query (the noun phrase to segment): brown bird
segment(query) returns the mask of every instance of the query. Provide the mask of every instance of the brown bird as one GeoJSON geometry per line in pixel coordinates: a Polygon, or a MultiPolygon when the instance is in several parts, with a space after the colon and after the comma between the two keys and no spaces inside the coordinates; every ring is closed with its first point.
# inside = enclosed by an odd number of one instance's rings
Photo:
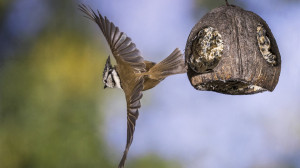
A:
{"type": "Polygon", "coordinates": [[[124,166],[128,151],[133,140],[133,136],[135,129],[136,121],[139,115],[139,111],[138,110],[141,106],[140,100],[143,96],[142,91],[150,89],[154,87],[169,75],[184,73],[186,72],[185,64],[183,56],[178,48],[177,48],[166,58],[162,61],[156,64],[156,63],[144,60],[136,46],[126,34],[119,31],[119,28],[117,27],[105,17],[103,17],[97,9],[97,13],[83,4],[78,7],[86,16],[87,18],[92,20],[99,26],[109,45],[117,64],[113,67],[110,61],[110,57],[108,57],[105,66],[103,73],[103,78],[104,88],[108,87],[111,88],[120,88],[124,91],[127,103],[127,138],[126,147],[122,158],[119,164],[119,168],[123,168],[124,166]]]}

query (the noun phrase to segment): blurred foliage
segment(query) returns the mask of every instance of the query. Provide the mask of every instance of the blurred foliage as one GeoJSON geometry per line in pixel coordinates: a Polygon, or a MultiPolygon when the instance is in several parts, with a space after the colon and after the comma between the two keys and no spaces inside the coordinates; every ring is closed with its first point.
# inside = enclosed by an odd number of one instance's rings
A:
{"type": "MultiPolygon", "coordinates": [[[[86,39],[94,35],[88,34],[83,25],[84,18],[76,14],[77,10],[76,4],[71,1],[47,1],[51,6],[51,15],[46,26],[32,43],[29,49],[15,47],[15,56],[1,64],[0,73],[0,168],[59,168],[106,167],[116,167],[120,158],[110,158],[111,154],[106,147],[101,130],[105,129],[102,120],[104,113],[100,112],[102,99],[101,94],[102,86],[100,78],[105,60],[98,44],[86,39]]],[[[177,167],[172,163],[151,155],[129,161],[130,167],[137,168],[155,167],[160,168],[177,167]]],[[[4,0],[0,2],[2,9],[4,0]]]]}
{"type": "MultiPolygon", "coordinates": [[[[213,9],[222,6],[226,5],[226,1],[224,0],[195,0],[195,7],[193,12],[196,19],[200,20],[203,15],[204,15],[213,9]]],[[[245,4],[241,1],[232,0],[228,0],[228,2],[229,4],[238,6],[244,8],[245,6],[245,4]]]]}
{"type": "Polygon", "coordinates": [[[217,0],[219,1],[213,0],[196,0],[196,2],[198,6],[203,8],[204,7],[210,9],[212,9],[223,5],[227,5],[226,4],[225,0],[217,0]]]}
{"type": "MultiPolygon", "coordinates": [[[[196,3],[198,7],[203,8],[208,8],[206,9],[211,10],[213,9],[221,6],[226,5],[226,1],[224,0],[196,0],[196,3]]],[[[241,1],[232,0],[228,0],[228,3],[232,5],[241,6],[239,7],[244,7],[244,3],[241,1]]]]}
{"type": "Polygon", "coordinates": [[[0,26],[1,26],[3,22],[4,14],[6,14],[10,6],[10,4],[11,4],[15,1],[13,0],[1,0],[0,3],[0,26]]]}
{"type": "MultiPolygon", "coordinates": [[[[194,0],[196,1],[196,5],[200,8],[205,8],[209,10],[211,10],[218,7],[225,5],[226,5],[226,4],[225,0],[194,0]]],[[[232,5],[241,6],[239,7],[245,8],[246,6],[244,1],[242,0],[228,0],[228,3],[232,5]]],[[[284,3],[299,3],[300,1],[300,0],[278,0],[284,3]]],[[[259,5],[258,3],[257,5],[259,5]]]]}
{"type": "Polygon", "coordinates": [[[103,145],[99,136],[100,118],[98,114],[99,91],[99,62],[103,62],[87,45],[81,42],[80,38],[66,32],[66,34],[46,35],[37,41],[27,56],[19,57],[6,63],[3,68],[1,74],[0,90],[1,95],[0,142],[0,161],[1,167],[6,167],[10,168],[17,167],[96,167],[101,164],[109,167],[104,154],[103,145]]]}
{"type": "Polygon", "coordinates": [[[179,164],[175,162],[171,163],[169,163],[162,159],[154,155],[148,155],[148,156],[141,158],[132,163],[130,162],[129,161],[128,167],[131,168],[180,168],[179,164]]]}

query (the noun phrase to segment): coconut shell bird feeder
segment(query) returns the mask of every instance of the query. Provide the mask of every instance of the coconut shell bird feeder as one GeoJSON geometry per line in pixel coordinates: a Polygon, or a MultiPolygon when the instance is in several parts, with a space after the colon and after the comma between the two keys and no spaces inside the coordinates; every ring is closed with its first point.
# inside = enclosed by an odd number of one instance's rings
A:
{"type": "Polygon", "coordinates": [[[185,59],[188,67],[187,71],[188,77],[193,87],[198,90],[213,91],[226,94],[236,95],[253,94],[265,91],[273,91],[278,82],[281,69],[281,59],[278,47],[275,39],[267,23],[259,16],[252,12],[244,10],[238,6],[227,5],[216,8],[207,14],[193,27],[188,38],[185,50],[185,59]]]}

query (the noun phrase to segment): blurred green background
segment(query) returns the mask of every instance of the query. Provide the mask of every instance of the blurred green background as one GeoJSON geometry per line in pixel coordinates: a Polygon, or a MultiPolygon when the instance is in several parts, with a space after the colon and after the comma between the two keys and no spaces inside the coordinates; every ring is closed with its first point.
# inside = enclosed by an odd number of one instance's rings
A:
{"type": "MultiPolygon", "coordinates": [[[[110,153],[103,141],[101,130],[103,113],[101,109],[103,98],[101,94],[102,87],[102,71],[105,59],[101,54],[103,44],[92,42],[96,38],[82,25],[83,19],[82,15],[78,13],[76,1],[47,0],[51,12],[43,26],[35,36],[21,35],[14,39],[13,37],[8,41],[4,41],[2,46],[11,45],[11,49],[1,50],[0,78],[0,168],[70,168],[81,167],[96,168],[117,167],[118,159],[110,153]]],[[[159,167],[163,168],[176,166],[154,155],[128,160],[128,167],[141,168],[159,167]]],[[[11,8],[16,3],[24,4],[25,2],[6,0],[0,0],[0,16],[2,33],[10,33],[4,26],[4,21],[10,16],[11,8]]]]}

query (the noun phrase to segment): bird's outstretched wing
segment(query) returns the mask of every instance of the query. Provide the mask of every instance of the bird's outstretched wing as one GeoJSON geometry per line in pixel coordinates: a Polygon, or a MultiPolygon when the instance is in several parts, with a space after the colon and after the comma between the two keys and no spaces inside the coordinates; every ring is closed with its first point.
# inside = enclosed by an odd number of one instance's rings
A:
{"type": "Polygon", "coordinates": [[[105,37],[116,60],[119,65],[120,61],[129,63],[131,67],[138,71],[142,71],[141,72],[145,71],[145,66],[143,57],[142,57],[140,52],[136,47],[136,46],[132,41],[124,32],[120,32],[118,27],[117,27],[105,17],[102,16],[99,12],[98,10],[96,14],[91,8],[89,8],[83,4],[81,4],[80,6],[79,4],[79,9],[84,13],[85,13],[87,18],[92,20],[93,21],[98,25],[105,37]]]}
{"type": "Polygon", "coordinates": [[[139,115],[139,111],[138,110],[141,106],[140,99],[141,99],[143,95],[142,93],[144,80],[143,77],[141,77],[135,82],[136,84],[132,90],[133,91],[131,91],[127,93],[125,92],[127,104],[127,138],[125,150],[123,154],[123,156],[119,164],[119,168],[123,168],[124,166],[127,155],[128,152],[130,147],[133,140],[133,136],[135,129],[136,121],[139,115]]]}

